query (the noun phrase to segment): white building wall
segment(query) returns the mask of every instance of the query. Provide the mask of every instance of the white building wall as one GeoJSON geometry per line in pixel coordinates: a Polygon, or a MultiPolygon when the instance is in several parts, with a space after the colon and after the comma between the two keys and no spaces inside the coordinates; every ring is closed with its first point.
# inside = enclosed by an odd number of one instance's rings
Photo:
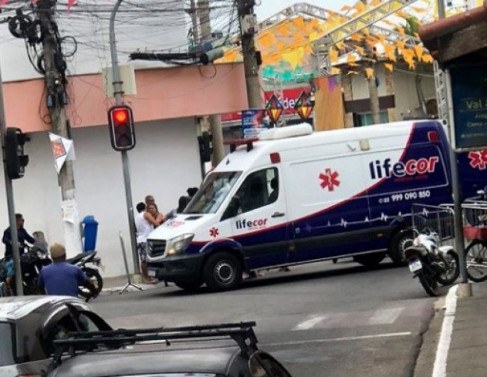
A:
{"type": "MultiPolygon", "coordinates": [[[[85,215],[94,215],[99,224],[97,243],[97,249],[105,267],[104,276],[116,276],[124,274],[124,268],[118,232],[123,231],[131,271],[133,264],[131,254],[121,154],[111,149],[107,127],[91,127],[73,130],[73,139],[75,144],[76,160],[74,166],[77,202],[81,221],[85,215]]],[[[161,212],[166,213],[177,206],[178,197],[185,194],[188,187],[200,185],[201,177],[195,122],[193,118],[187,118],[148,124],[137,124],[136,129],[137,144],[133,150],[128,152],[130,167],[133,206],[144,199],[145,195],[153,194],[161,212]]],[[[63,241],[63,232],[60,211],[61,196],[47,133],[30,134],[31,141],[26,144],[25,149],[30,158],[25,177],[14,181],[15,205],[16,211],[24,214],[26,220],[25,227],[31,233],[36,230],[42,230],[50,244],[63,241]]],[[[8,219],[4,184],[0,188],[0,225],[5,229],[8,225],[8,219]]]]}

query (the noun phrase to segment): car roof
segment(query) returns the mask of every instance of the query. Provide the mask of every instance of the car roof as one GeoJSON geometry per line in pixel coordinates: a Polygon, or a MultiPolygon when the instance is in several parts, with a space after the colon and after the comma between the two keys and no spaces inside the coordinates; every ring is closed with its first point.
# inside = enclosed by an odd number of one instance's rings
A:
{"type": "Polygon", "coordinates": [[[17,320],[26,316],[35,311],[46,311],[54,306],[57,306],[68,303],[81,305],[87,308],[89,307],[81,300],[77,298],[68,296],[24,296],[18,297],[10,297],[0,298],[0,321],[5,320],[17,320]]]}
{"type": "Polygon", "coordinates": [[[153,374],[158,373],[191,373],[226,374],[230,364],[240,353],[239,347],[231,346],[222,347],[179,349],[159,349],[167,346],[159,344],[158,349],[149,351],[143,347],[137,347],[137,349],[126,349],[110,351],[91,352],[78,355],[63,361],[59,367],[55,369],[50,376],[74,376],[81,375],[88,377],[153,374]]]}

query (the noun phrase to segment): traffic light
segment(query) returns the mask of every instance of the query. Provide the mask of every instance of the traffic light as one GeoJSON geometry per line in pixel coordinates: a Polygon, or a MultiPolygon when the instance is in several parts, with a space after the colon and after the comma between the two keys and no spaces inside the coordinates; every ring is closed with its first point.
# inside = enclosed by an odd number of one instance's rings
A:
{"type": "Polygon", "coordinates": [[[22,133],[20,128],[8,127],[4,137],[5,155],[5,159],[7,174],[10,179],[14,179],[23,178],[25,171],[25,166],[27,166],[29,159],[27,155],[24,155],[24,146],[26,139],[26,135],[22,133]]]}
{"type": "Polygon", "coordinates": [[[136,144],[134,128],[133,115],[131,108],[125,105],[115,105],[108,110],[108,119],[110,131],[110,136],[112,147],[118,151],[124,151],[132,149],[136,144]]]}
{"type": "Polygon", "coordinates": [[[212,135],[205,131],[206,132],[202,132],[202,135],[198,137],[199,150],[200,154],[201,162],[207,162],[211,161],[211,155],[213,151],[212,144],[211,145],[212,139],[212,135]]]}

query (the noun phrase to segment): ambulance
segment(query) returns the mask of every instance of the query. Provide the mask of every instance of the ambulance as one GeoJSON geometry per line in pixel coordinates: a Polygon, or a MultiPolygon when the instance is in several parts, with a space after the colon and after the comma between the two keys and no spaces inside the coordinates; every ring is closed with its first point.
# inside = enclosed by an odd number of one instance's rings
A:
{"type": "Polygon", "coordinates": [[[452,189],[449,162],[449,144],[442,124],[435,120],[406,121],[356,128],[316,132],[307,124],[270,129],[261,133],[258,139],[244,139],[233,141],[228,155],[205,178],[199,190],[183,212],[154,230],[147,239],[148,269],[150,275],[175,284],[182,289],[193,290],[205,284],[213,291],[233,289],[241,283],[243,273],[344,257],[353,257],[355,261],[367,266],[376,266],[387,254],[396,265],[404,262],[403,250],[411,241],[411,204],[416,203],[435,205],[452,202],[452,189]]]}

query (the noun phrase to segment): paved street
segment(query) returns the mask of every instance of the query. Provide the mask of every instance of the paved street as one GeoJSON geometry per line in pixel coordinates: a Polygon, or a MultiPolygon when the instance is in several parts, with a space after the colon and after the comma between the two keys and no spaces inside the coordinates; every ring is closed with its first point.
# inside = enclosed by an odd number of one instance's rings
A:
{"type": "Polygon", "coordinates": [[[335,265],[330,262],[295,267],[289,272],[267,271],[262,277],[246,281],[242,288],[233,292],[209,293],[203,288],[200,293],[189,294],[174,287],[160,287],[142,292],[132,292],[99,297],[92,305],[115,327],[149,327],[187,325],[252,320],[257,322],[256,332],[262,348],[270,351],[289,368],[294,376],[323,376],[332,377],[358,375],[369,376],[412,376],[414,365],[422,339],[421,335],[426,329],[434,311],[433,307],[435,300],[428,297],[418,282],[412,279],[407,268],[394,268],[385,260],[378,269],[369,271],[357,264],[344,260],[335,265]]]}

